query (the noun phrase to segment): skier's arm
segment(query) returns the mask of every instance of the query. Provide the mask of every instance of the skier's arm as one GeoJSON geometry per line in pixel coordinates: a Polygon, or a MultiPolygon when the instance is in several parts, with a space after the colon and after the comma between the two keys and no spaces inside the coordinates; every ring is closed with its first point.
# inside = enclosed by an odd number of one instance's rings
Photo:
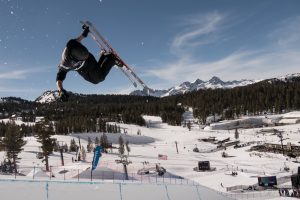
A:
{"type": "Polygon", "coordinates": [[[67,71],[60,69],[59,70],[56,77],[56,83],[58,91],[61,92],[63,89],[63,81],[64,81],[66,77],[67,71]]]}
{"type": "Polygon", "coordinates": [[[69,100],[69,96],[67,92],[63,87],[63,81],[65,78],[67,73],[68,72],[62,69],[59,69],[58,73],[57,74],[56,82],[57,88],[59,92],[59,99],[64,102],[69,100]]]}
{"type": "Polygon", "coordinates": [[[83,35],[81,35],[77,38],[75,39],[79,42],[81,42],[85,37],[83,35]]]}
{"type": "Polygon", "coordinates": [[[58,91],[61,92],[63,89],[63,81],[59,80],[57,80],[56,83],[58,91]]]}
{"type": "Polygon", "coordinates": [[[86,38],[89,32],[89,27],[85,26],[81,27],[83,28],[83,31],[81,35],[77,38],[75,39],[79,42],[80,42],[85,38],[86,38]]]}

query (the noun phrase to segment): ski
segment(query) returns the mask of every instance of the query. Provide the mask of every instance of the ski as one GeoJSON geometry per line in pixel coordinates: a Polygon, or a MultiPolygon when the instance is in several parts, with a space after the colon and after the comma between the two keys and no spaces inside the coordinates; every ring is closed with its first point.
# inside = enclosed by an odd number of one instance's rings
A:
{"type": "Polygon", "coordinates": [[[149,94],[149,89],[147,86],[136,74],[124,61],[119,55],[107,41],[99,31],[95,28],[91,22],[87,21],[80,21],[83,25],[88,26],[90,29],[90,34],[92,37],[100,47],[103,50],[108,51],[112,53],[122,62],[123,66],[122,68],[119,67],[122,72],[126,75],[133,84],[136,88],[138,82],[148,94],[149,94]]]}
{"type": "MultiPolygon", "coordinates": [[[[121,69],[119,66],[119,68],[124,75],[128,77],[128,78],[132,83],[134,86],[135,87],[137,87],[137,83],[133,79],[126,71],[123,67],[121,69]]],[[[101,49],[105,51],[109,51],[97,38],[93,33],[89,34],[91,35],[93,39],[94,39],[101,49]]],[[[80,23],[84,24],[86,23],[82,22],[80,23]]]]}

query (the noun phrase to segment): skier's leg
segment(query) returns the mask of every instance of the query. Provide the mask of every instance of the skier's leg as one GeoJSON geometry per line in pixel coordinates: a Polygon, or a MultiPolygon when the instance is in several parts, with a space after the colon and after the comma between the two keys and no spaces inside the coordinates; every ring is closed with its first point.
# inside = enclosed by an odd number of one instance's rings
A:
{"type": "Polygon", "coordinates": [[[84,67],[77,72],[86,80],[94,84],[96,84],[104,80],[102,76],[101,75],[97,70],[98,66],[98,64],[93,55],[91,54],[89,54],[89,56],[87,60],[86,59],[85,67],[84,67]]]}
{"type": "Polygon", "coordinates": [[[100,52],[100,56],[97,64],[100,63],[102,63],[105,57],[106,51],[103,50],[100,52]]]}
{"type": "Polygon", "coordinates": [[[107,76],[111,69],[115,64],[115,56],[113,54],[109,53],[110,54],[102,54],[99,60],[98,65],[101,72],[100,72],[102,75],[105,80],[106,75],[107,76]]]}
{"type": "Polygon", "coordinates": [[[86,80],[94,84],[96,84],[105,80],[106,76],[107,76],[111,69],[116,63],[116,59],[114,55],[110,53],[102,53],[100,57],[98,63],[95,58],[92,54],[89,54],[89,56],[86,62],[86,68],[85,66],[83,70],[78,71],[81,76],[86,80]]]}
{"type": "Polygon", "coordinates": [[[111,54],[102,54],[98,62],[96,61],[95,57],[91,54],[90,54],[86,62],[86,68],[85,66],[83,70],[78,71],[81,76],[86,80],[94,84],[96,84],[105,80],[106,76],[107,76],[111,69],[115,64],[115,59],[113,55],[111,54]]]}

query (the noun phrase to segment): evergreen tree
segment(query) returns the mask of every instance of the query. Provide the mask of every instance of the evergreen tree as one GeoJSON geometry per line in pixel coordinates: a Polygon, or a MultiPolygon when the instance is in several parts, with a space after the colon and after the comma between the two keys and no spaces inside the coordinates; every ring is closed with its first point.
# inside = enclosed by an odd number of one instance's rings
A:
{"type": "Polygon", "coordinates": [[[239,139],[239,134],[238,129],[235,129],[235,135],[234,136],[236,140],[239,139]]]}
{"type": "Polygon", "coordinates": [[[54,133],[53,129],[52,124],[46,121],[45,122],[41,122],[36,124],[35,129],[35,137],[37,137],[37,141],[41,143],[42,145],[42,147],[41,147],[44,158],[46,169],[46,171],[49,171],[49,155],[53,153],[53,149],[55,145],[56,140],[50,137],[55,134],[54,133]]]}
{"type": "Polygon", "coordinates": [[[107,153],[107,148],[109,147],[107,135],[104,133],[103,134],[100,139],[100,144],[102,147],[105,153],[106,151],[107,153]]]}
{"type": "Polygon", "coordinates": [[[120,136],[118,142],[119,140],[119,150],[118,150],[120,155],[124,155],[125,152],[124,141],[122,136],[120,136]]]}
{"type": "Polygon", "coordinates": [[[88,137],[87,151],[89,154],[93,149],[93,145],[92,141],[90,137],[88,137]]]}
{"type": "Polygon", "coordinates": [[[15,170],[16,173],[17,171],[17,166],[16,162],[18,158],[18,154],[24,149],[22,147],[27,143],[25,142],[18,126],[13,123],[9,123],[7,126],[7,130],[5,136],[2,140],[2,145],[0,146],[3,146],[6,152],[6,155],[9,161],[13,160],[12,161],[13,167],[15,170]]]}
{"type": "Polygon", "coordinates": [[[187,126],[188,130],[191,131],[191,123],[192,122],[188,121],[187,126]]]}
{"type": "Polygon", "coordinates": [[[76,152],[78,148],[78,147],[74,138],[72,140],[71,138],[70,145],[70,152],[76,152]]]}
{"type": "Polygon", "coordinates": [[[64,144],[62,147],[62,148],[64,152],[68,152],[68,148],[69,149],[67,144],[64,144]]]}
{"type": "Polygon", "coordinates": [[[97,136],[95,139],[95,146],[99,146],[100,144],[99,138],[97,136]]]}
{"type": "Polygon", "coordinates": [[[125,145],[127,152],[127,153],[129,157],[129,153],[131,150],[129,146],[129,141],[127,140],[125,144],[125,145]]]}
{"type": "Polygon", "coordinates": [[[4,151],[5,149],[1,136],[0,138],[0,151],[4,151]]]}
{"type": "Polygon", "coordinates": [[[81,152],[82,160],[85,161],[86,161],[86,151],[84,147],[82,145],[81,152]]]}
{"type": "Polygon", "coordinates": [[[59,142],[55,139],[53,147],[53,151],[55,152],[58,152],[60,148],[59,142]]]}

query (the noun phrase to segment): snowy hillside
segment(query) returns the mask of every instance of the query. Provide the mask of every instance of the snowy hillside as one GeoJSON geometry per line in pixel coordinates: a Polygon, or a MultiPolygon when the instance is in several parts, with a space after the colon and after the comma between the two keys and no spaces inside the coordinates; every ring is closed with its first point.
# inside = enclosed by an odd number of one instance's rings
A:
{"type": "MultiPolygon", "coordinates": [[[[130,147],[129,159],[132,163],[128,165],[129,181],[135,183],[143,183],[185,184],[189,183],[198,184],[201,195],[213,192],[236,199],[270,199],[278,197],[278,190],[272,190],[250,191],[241,189],[257,184],[257,177],[272,175],[277,176],[279,187],[289,187],[291,184],[289,176],[297,171],[299,164],[293,159],[278,153],[249,151],[251,147],[264,143],[279,144],[278,136],[269,131],[272,127],[265,130],[261,128],[239,129],[239,143],[243,145],[239,149],[229,145],[226,149],[220,149],[217,141],[222,141],[228,138],[230,142],[235,141],[235,130],[223,130],[219,126],[219,130],[205,130],[194,127],[189,131],[187,127],[173,126],[163,123],[160,117],[150,116],[143,116],[148,127],[143,127],[127,124],[118,124],[121,128],[121,134],[107,134],[108,140],[118,147],[117,137],[121,136],[129,141],[130,147]],[[142,169],[154,169],[157,163],[167,170],[168,175],[161,177],[150,174],[140,175],[136,173],[142,169]],[[210,161],[211,167],[216,170],[197,172],[192,169],[198,165],[198,161],[210,161]],[[207,138],[213,139],[217,142],[205,142],[207,138]],[[166,159],[159,159],[159,155],[164,155],[166,159]],[[226,153],[227,157],[222,157],[222,152],[226,153]],[[193,150],[198,147],[198,153],[193,150]],[[237,175],[232,175],[232,172],[237,172],[237,175]],[[283,170],[288,167],[289,171],[283,170]]],[[[40,145],[34,137],[26,137],[27,144],[20,156],[20,170],[23,176],[17,176],[16,180],[47,180],[56,181],[71,180],[90,181],[90,169],[93,153],[87,153],[86,161],[74,162],[72,158],[76,158],[76,152],[64,152],[64,166],[61,165],[60,154],[56,152],[50,156],[51,176],[49,172],[44,172],[44,165],[41,160],[36,158],[36,153],[40,151],[40,145]]],[[[118,149],[114,149],[103,155],[97,168],[93,173],[95,182],[123,180],[123,167],[115,162],[118,158],[118,149]]],[[[284,138],[283,145],[290,143],[293,146],[298,146],[299,138],[300,123],[291,125],[274,127],[282,132],[284,138]]],[[[83,133],[64,136],[54,136],[62,144],[70,144],[71,139],[81,138],[81,144],[86,148],[87,142],[87,137],[93,138],[100,137],[103,133],[83,133]]],[[[300,118],[300,111],[273,117],[276,118],[300,118]]],[[[191,119],[190,109],[185,115],[186,120],[191,119]]],[[[11,176],[0,175],[0,179],[6,179],[11,176]]],[[[255,119],[263,119],[265,116],[256,116],[255,119]]],[[[1,151],[0,157],[4,157],[5,152],[1,151]]],[[[223,198],[206,198],[209,199],[227,199],[223,198]]]]}

